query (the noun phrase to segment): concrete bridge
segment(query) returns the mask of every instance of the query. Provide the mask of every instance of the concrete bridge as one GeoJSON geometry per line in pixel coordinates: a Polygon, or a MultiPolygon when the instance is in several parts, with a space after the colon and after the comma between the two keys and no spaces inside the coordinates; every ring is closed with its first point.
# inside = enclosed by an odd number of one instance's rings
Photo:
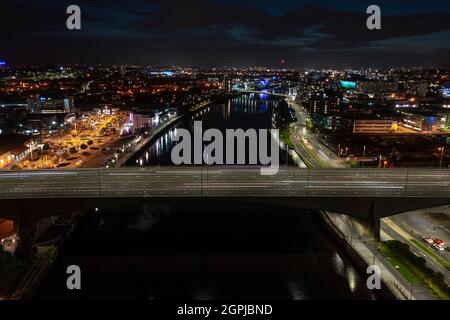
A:
{"type": "Polygon", "coordinates": [[[122,204],[139,203],[175,199],[185,201],[189,199],[201,199],[214,205],[215,200],[225,198],[229,201],[264,201],[279,202],[300,208],[338,212],[358,218],[377,230],[380,218],[412,210],[441,205],[450,204],[450,170],[416,169],[324,169],[280,168],[279,174],[272,176],[261,176],[259,167],[179,167],[161,167],[27,171],[8,171],[0,172],[0,217],[17,221],[33,220],[73,210],[79,210],[100,207],[115,207],[122,204]]]}

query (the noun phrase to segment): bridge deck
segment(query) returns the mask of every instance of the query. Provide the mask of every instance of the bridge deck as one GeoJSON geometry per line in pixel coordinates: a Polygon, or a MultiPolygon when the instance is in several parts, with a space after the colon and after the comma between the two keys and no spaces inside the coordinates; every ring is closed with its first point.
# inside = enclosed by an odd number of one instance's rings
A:
{"type": "Polygon", "coordinates": [[[450,198],[450,170],[414,169],[317,169],[281,168],[278,174],[273,176],[261,176],[259,168],[251,167],[148,167],[142,168],[96,169],[29,171],[0,171],[0,199],[67,198],[89,198],[144,197],[269,197],[376,197],[419,197],[450,198]]]}

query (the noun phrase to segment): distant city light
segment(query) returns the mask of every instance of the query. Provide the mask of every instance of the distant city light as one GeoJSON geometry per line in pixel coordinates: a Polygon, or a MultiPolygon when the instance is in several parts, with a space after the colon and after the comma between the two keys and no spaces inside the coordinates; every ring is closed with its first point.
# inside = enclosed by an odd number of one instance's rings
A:
{"type": "Polygon", "coordinates": [[[450,88],[444,88],[443,91],[443,96],[446,97],[450,97],[450,88]]]}
{"type": "Polygon", "coordinates": [[[350,81],[340,81],[340,85],[341,84],[343,88],[351,90],[353,90],[357,88],[357,86],[356,82],[350,81]]]}

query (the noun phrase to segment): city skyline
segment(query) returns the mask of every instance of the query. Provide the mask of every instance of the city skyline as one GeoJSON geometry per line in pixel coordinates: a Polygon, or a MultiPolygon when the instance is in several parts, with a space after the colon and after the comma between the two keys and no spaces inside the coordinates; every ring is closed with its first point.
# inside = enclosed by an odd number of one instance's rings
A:
{"type": "Polygon", "coordinates": [[[167,315],[226,318],[278,314],[287,309],[277,302],[304,300],[450,300],[450,58],[450,0],[384,0],[316,0],[177,0],[57,1],[5,0],[0,21],[0,168],[0,300],[91,300],[102,299],[174,301],[177,307],[160,309],[167,315]],[[214,303],[219,300],[244,302],[231,305],[214,303]],[[206,305],[196,308],[197,299],[206,305]]]}
{"type": "Polygon", "coordinates": [[[82,63],[87,64],[141,64],[195,66],[260,66],[278,67],[284,59],[286,68],[373,67],[378,68],[396,66],[448,67],[448,58],[450,51],[450,4],[446,1],[432,1],[434,5],[426,5],[421,1],[378,1],[382,14],[382,30],[370,30],[366,29],[366,8],[373,3],[361,0],[356,6],[353,1],[277,1],[214,1],[210,0],[192,1],[136,1],[98,2],[94,5],[83,0],[76,3],[81,9],[82,30],[70,31],[66,28],[66,8],[72,3],[43,1],[37,3],[29,1],[6,2],[5,7],[6,17],[0,22],[2,38],[6,39],[7,46],[0,51],[0,60],[6,60],[10,65],[47,63],[60,64],[82,63]]]}

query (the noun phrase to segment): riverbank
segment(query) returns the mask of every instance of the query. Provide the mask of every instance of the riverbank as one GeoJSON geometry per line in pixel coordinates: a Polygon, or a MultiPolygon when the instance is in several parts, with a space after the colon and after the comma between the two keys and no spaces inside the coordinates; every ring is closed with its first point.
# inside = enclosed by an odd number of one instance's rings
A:
{"type": "Polygon", "coordinates": [[[114,160],[114,166],[119,167],[124,166],[135,154],[158,138],[166,131],[170,128],[186,118],[199,111],[211,105],[211,104],[219,102],[226,99],[241,95],[240,93],[238,94],[228,94],[220,97],[214,100],[211,100],[200,104],[193,107],[186,113],[175,117],[170,120],[162,125],[151,132],[149,136],[145,137],[139,137],[135,139],[139,139],[134,146],[129,147],[129,150],[114,160]]]}
{"type": "Polygon", "coordinates": [[[36,259],[28,271],[19,283],[12,294],[10,295],[9,300],[22,300],[30,299],[34,293],[41,284],[57,261],[60,253],[64,244],[70,237],[87,214],[86,212],[78,212],[62,216],[44,233],[43,238],[44,241],[40,242],[36,245],[37,249],[36,259]]]}
{"type": "Polygon", "coordinates": [[[335,222],[333,218],[329,213],[321,211],[320,214],[321,221],[329,233],[339,245],[353,264],[363,275],[367,275],[367,268],[371,265],[378,265],[381,270],[382,278],[381,276],[382,288],[378,292],[384,299],[393,300],[407,300],[412,299],[407,289],[396,281],[394,276],[390,273],[381,261],[379,255],[375,252],[369,250],[362,240],[352,238],[345,234],[342,229],[339,228],[339,224],[335,222]]]}
{"type": "MultiPolygon", "coordinates": [[[[344,219],[335,214],[327,212],[321,212],[321,217],[329,232],[336,240],[362,273],[366,274],[367,266],[375,264],[376,260],[382,271],[382,277],[384,285],[391,293],[386,295],[400,300],[411,299],[415,299],[414,295],[408,294],[408,288],[404,281],[397,276],[394,269],[384,257],[377,257],[377,244],[373,244],[373,248],[369,247],[369,243],[360,237],[352,236],[353,230],[344,219]]],[[[316,168],[331,167],[340,167],[344,168],[348,165],[339,158],[328,146],[322,147],[321,143],[313,134],[309,134],[306,121],[306,117],[297,103],[291,103],[294,109],[298,120],[297,126],[298,132],[293,132],[288,140],[295,145],[295,151],[308,167],[316,168]],[[322,150],[321,157],[311,150],[322,150]]],[[[432,298],[425,294],[420,294],[420,299],[429,299],[432,298]]]]}

